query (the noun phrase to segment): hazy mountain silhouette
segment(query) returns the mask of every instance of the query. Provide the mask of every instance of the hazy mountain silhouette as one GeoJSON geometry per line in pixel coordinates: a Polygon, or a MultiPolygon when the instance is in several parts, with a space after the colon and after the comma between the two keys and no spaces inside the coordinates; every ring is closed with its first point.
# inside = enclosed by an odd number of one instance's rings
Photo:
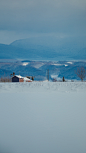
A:
{"type": "Polygon", "coordinates": [[[86,54],[86,50],[85,41],[84,37],[83,39],[80,38],[76,39],[75,37],[70,39],[68,37],[66,38],[62,38],[47,36],[39,36],[37,37],[31,37],[27,39],[25,39],[17,40],[10,44],[11,45],[0,44],[0,58],[3,59],[19,59],[42,60],[76,60],[85,60],[86,54]]]}

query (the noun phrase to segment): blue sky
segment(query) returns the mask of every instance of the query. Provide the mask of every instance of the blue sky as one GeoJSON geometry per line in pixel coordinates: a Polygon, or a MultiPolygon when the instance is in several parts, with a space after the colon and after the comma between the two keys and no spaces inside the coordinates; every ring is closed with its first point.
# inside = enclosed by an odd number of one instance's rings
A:
{"type": "Polygon", "coordinates": [[[86,35],[86,0],[71,0],[73,1],[67,0],[21,0],[0,0],[0,43],[4,43],[8,44],[15,40],[20,39],[22,39],[37,35],[51,35],[53,36],[54,34],[61,37],[68,36],[70,37],[72,35],[76,36],[86,35]]]}

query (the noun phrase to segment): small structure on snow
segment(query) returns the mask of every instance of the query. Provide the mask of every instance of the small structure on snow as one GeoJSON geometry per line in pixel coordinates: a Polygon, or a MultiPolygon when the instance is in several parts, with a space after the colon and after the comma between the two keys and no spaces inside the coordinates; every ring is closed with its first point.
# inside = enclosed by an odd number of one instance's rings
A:
{"type": "Polygon", "coordinates": [[[12,77],[12,82],[32,82],[32,80],[28,79],[30,78],[19,76],[21,75],[16,75],[12,77]]]}

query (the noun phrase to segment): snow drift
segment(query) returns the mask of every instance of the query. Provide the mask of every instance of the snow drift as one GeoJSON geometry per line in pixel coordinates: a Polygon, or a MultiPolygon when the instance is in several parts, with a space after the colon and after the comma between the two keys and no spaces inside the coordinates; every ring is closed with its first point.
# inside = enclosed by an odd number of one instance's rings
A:
{"type": "Polygon", "coordinates": [[[86,151],[86,95],[86,82],[33,82],[31,83],[0,83],[0,152],[3,153],[58,153],[81,153],[81,152],[85,153],[86,151]]]}

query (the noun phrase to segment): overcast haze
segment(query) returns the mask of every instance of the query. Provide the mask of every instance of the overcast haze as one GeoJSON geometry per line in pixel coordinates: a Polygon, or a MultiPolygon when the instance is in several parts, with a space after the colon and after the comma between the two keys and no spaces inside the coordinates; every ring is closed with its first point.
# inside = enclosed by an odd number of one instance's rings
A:
{"type": "Polygon", "coordinates": [[[83,35],[81,36],[86,35],[86,0],[71,0],[73,1],[65,0],[40,0],[14,0],[16,1],[10,0],[0,0],[0,43],[8,43],[8,44],[17,39],[21,39],[30,37],[32,35],[34,36],[38,34],[45,34],[49,35],[50,34],[54,34],[54,33],[58,35],[58,34],[62,36],[67,35],[83,35]]]}

